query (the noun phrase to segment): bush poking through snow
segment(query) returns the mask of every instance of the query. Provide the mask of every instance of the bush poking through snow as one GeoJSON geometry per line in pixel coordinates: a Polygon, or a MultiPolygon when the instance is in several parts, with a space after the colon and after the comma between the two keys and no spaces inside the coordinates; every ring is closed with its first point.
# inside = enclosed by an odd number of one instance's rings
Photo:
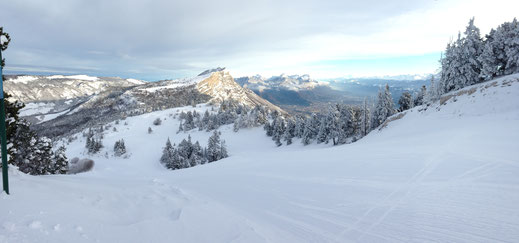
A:
{"type": "Polygon", "coordinates": [[[75,157],[70,161],[68,170],[68,174],[74,174],[86,172],[91,171],[94,166],[94,161],[90,159],[85,158],[80,160],[79,158],[75,157]]]}
{"type": "Polygon", "coordinates": [[[157,126],[161,125],[162,121],[160,118],[158,118],[153,121],[153,125],[157,126]]]}

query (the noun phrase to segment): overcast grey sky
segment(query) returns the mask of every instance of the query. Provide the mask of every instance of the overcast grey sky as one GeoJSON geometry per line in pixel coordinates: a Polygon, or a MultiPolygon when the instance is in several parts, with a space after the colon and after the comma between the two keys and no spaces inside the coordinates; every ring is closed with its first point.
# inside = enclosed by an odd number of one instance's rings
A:
{"type": "Polygon", "coordinates": [[[129,77],[151,80],[192,76],[206,69],[218,66],[226,66],[233,76],[260,74],[267,76],[283,73],[296,74],[307,73],[318,78],[426,73],[435,72],[441,52],[451,37],[464,28],[470,17],[475,16],[477,24],[485,34],[492,27],[518,16],[519,1],[503,0],[489,1],[397,0],[393,1],[351,0],[316,1],[306,0],[262,1],[228,0],[213,1],[203,0],[160,0],[150,1],[111,0],[0,0],[0,24],[12,37],[12,43],[4,55],[7,60],[6,73],[50,73],[129,77]]]}

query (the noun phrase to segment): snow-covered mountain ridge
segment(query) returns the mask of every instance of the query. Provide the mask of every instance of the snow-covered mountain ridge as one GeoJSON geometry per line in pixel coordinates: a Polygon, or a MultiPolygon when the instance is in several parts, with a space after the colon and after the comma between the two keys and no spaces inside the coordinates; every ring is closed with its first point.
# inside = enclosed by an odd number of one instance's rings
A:
{"type": "MultiPolygon", "coordinates": [[[[204,146],[210,133],[194,130],[188,133],[175,133],[180,122],[170,116],[182,111],[202,112],[211,107],[203,105],[167,109],[126,118],[127,125],[110,123],[117,131],[107,130],[104,140],[105,147],[99,155],[92,158],[97,162],[92,172],[75,175],[29,176],[11,171],[11,195],[0,194],[0,242],[115,242],[220,242],[515,242],[519,239],[519,125],[519,75],[516,74],[465,88],[445,95],[438,102],[409,110],[399,119],[394,119],[382,129],[374,131],[355,143],[331,147],[325,144],[304,146],[297,139],[292,146],[276,147],[261,128],[243,129],[235,133],[229,125],[220,129],[228,147],[230,157],[217,162],[175,171],[167,170],[159,164],[162,148],[169,137],[176,144],[189,135],[204,146]],[[113,157],[112,144],[123,138],[131,155],[128,159],[113,157]],[[162,126],[154,126],[151,135],[146,131],[157,117],[163,120],[162,126]]],[[[78,133],[78,139],[67,145],[67,155],[85,157],[84,139],[78,133]]]]}
{"type": "Polygon", "coordinates": [[[7,75],[4,85],[6,91],[15,99],[26,103],[44,101],[66,100],[84,97],[103,92],[111,89],[124,88],[145,84],[143,81],[132,79],[124,79],[116,77],[95,77],[84,75],[75,75],[67,76],[59,75],[45,76],[23,75],[7,75]]]}
{"type": "Polygon", "coordinates": [[[327,86],[327,82],[320,82],[313,79],[307,74],[303,75],[290,75],[282,74],[278,76],[273,76],[269,78],[266,78],[260,75],[256,75],[254,76],[237,78],[236,81],[241,85],[250,89],[262,91],[266,89],[285,89],[295,91],[308,90],[313,89],[319,86],[327,86]]]}
{"type": "Polygon", "coordinates": [[[228,99],[232,99],[246,106],[251,107],[258,105],[267,107],[272,110],[285,111],[263,99],[250,90],[244,88],[237,84],[229,73],[223,71],[206,71],[204,75],[194,77],[172,80],[166,80],[154,82],[123,81],[116,79],[111,79],[83,76],[74,76],[74,80],[69,76],[65,78],[53,76],[46,77],[42,76],[37,79],[28,81],[27,76],[11,79],[7,92],[17,94],[14,98],[19,98],[23,100],[31,100],[38,95],[46,99],[50,97],[58,97],[54,100],[37,100],[27,103],[25,108],[21,111],[21,115],[33,123],[39,131],[48,136],[62,135],[64,131],[72,132],[88,124],[104,123],[130,116],[176,107],[201,103],[218,103],[228,99]],[[24,97],[25,88],[31,88],[33,92],[24,97]],[[73,98],[63,95],[70,88],[73,98]],[[46,93],[61,94],[57,96],[41,95],[46,93]],[[89,87],[96,87],[95,91],[89,87]]]}

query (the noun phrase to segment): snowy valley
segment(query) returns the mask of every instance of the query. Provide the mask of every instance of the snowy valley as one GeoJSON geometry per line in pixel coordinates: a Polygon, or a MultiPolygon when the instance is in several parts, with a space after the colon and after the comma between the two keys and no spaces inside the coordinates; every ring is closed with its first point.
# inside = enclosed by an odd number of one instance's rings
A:
{"type": "MultiPolygon", "coordinates": [[[[0,242],[172,242],[251,242],[420,242],[429,241],[452,242],[512,242],[519,239],[519,178],[519,158],[517,138],[519,134],[519,75],[515,74],[442,95],[439,101],[428,106],[419,106],[394,116],[398,118],[354,143],[337,146],[323,144],[304,146],[297,140],[293,145],[277,147],[261,128],[241,129],[235,133],[231,125],[221,126],[222,137],[226,142],[230,157],[217,162],[180,170],[167,170],[158,162],[167,138],[177,144],[189,135],[205,147],[210,132],[195,130],[177,133],[180,122],[172,117],[182,111],[204,112],[212,106],[203,104],[162,110],[126,118],[118,124],[110,123],[115,130],[106,130],[104,137],[105,148],[93,158],[96,166],[90,172],[73,175],[28,176],[11,168],[11,195],[0,194],[0,242]],[[129,157],[113,157],[112,144],[124,138],[129,157]],[[152,124],[157,118],[163,119],[160,127],[152,124]],[[148,134],[147,127],[152,127],[153,132],[148,134]]],[[[67,145],[67,157],[86,157],[85,141],[79,132],[78,138],[67,145]]]]}

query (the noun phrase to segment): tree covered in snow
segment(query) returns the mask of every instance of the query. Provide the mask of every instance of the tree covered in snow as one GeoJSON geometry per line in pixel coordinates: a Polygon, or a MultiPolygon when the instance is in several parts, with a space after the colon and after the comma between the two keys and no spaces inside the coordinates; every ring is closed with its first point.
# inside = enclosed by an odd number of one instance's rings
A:
{"type": "Polygon", "coordinates": [[[393,102],[390,91],[389,92],[389,87],[386,83],[386,85],[384,89],[379,91],[377,99],[372,116],[372,129],[374,129],[381,125],[386,119],[396,113],[396,112],[394,108],[393,102]]]}
{"type": "Polygon", "coordinates": [[[177,157],[176,151],[171,143],[169,138],[168,138],[165,146],[163,149],[162,155],[160,159],[161,164],[167,168],[170,169],[178,169],[182,168],[181,166],[174,164],[175,160],[175,157],[177,157]]]}
{"type": "Polygon", "coordinates": [[[89,128],[89,129],[86,134],[83,135],[86,136],[86,141],[85,146],[88,152],[88,153],[95,154],[99,152],[104,147],[102,143],[102,137],[103,139],[102,132],[101,130],[101,134],[96,134],[92,128],[89,128]]]}
{"type": "Polygon", "coordinates": [[[203,148],[198,141],[193,143],[189,135],[187,139],[183,139],[178,145],[179,146],[172,145],[169,139],[167,140],[166,145],[163,149],[162,155],[160,161],[162,165],[171,170],[187,168],[207,163],[208,162],[213,162],[228,157],[228,153],[226,148],[225,141],[220,139],[220,132],[215,130],[209,139],[207,148],[203,148]]]}
{"type": "Polygon", "coordinates": [[[424,98],[426,94],[427,90],[425,85],[424,84],[418,92],[413,100],[413,106],[418,106],[423,105],[424,101],[424,98]]]}
{"type": "Polygon", "coordinates": [[[277,146],[281,146],[282,145],[281,140],[283,138],[285,130],[285,122],[282,116],[278,116],[273,122],[272,127],[272,138],[275,142],[277,146]]]}
{"type": "Polygon", "coordinates": [[[408,91],[404,91],[399,99],[398,103],[400,107],[399,106],[399,111],[404,111],[409,109],[413,107],[413,103],[414,103],[411,95],[408,91]]]}
{"type": "Polygon", "coordinates": [[[113,150],[114,150],[114,155],[118,157],[122,156],[122,155],[126,154],[126,149],[125,144],[123,139],[122,139],[115,142],[113,150]]]}
{"type": "Polygon", "coordinates": [[[227,150],[225,146],[225,144],[220,138],[220,132],[215,130],[211,136],[209,137],[207,151],[207,158],[208,162],[213,162],[219,160],[228,156],[227,154],[227,150]]]}
{"type": "Polygon", "coordinates": [[[54,164],[54,165],[52,169],[52,174],[66,174],[68,169],[68,159],[65,153],[66,151],[66,147],[62,145],[54,152],[54,158],[53,156],[54,164]]]}
{"type": "Polygon", "coordinates": [[[486,80],[489,80],[495,77],[511,74],[519,72],[519,24],[516,18],[511,22],[505,22],[496,29],[492,29],[486,37],[482,53],[479,57],[479,60],[482,64],[482,68],[480,77],[486,80]]]}
{"type": "Polygon", "coordinates": [[[503,75],[513,74],[519,72],[519,24],[515,18],[512,22],[505,22],[497,28],[490,31],[485,38],[481,38],[479,29],[475,25],[472,17],[462,36],[460,32],[456,41],[449,43],[440,61],[441,65],[441,76],[439,84],[439,95],[487,80],[503,75]]]}
{"type": "Polygon", "coordinates": [[[266,108],[262,106],[256,106],[252,109],[234,100],[225,100],[220,104],[217,112],[210,112],[207,109],[202,116],[195,111],[182,112],[179,117],[180,123],[181,123],[177,132],[186,132],[196,128],[200,131],[204,130],[209,131],[217,129],[222,125],[233,124],[233,130],[237,132],[242,128],[246,128],[257,127],[266,124],[268,115],[270,111],[266,108]]]}
{"type": "Polygon", "coordinates": [[[426,93],[424,97],[424,102],[428,103],[432,103],[438,100],[440,97],[443,91],[442,92],[443,88],[442,85],[440,81],[436,81],[433,75],[431,75],[429,88],[426,91],[426,93]]]}

